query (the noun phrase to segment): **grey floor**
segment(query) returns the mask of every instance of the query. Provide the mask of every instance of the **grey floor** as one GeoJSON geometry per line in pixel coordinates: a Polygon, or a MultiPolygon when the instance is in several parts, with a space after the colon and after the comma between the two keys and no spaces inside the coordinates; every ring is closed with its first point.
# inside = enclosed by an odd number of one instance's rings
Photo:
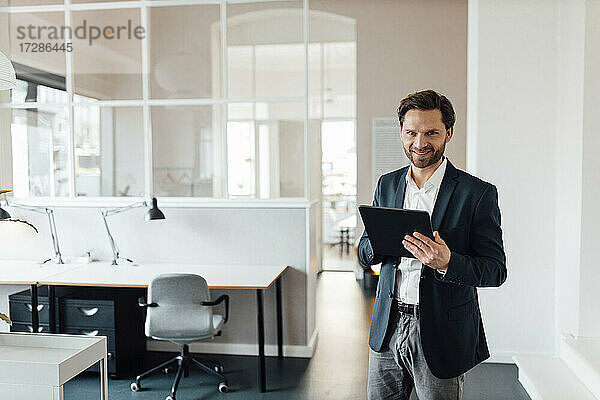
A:
{"type": "MultiPolygon", "coordinates": [[[[226,399],[365,399],[368,351],[367,338],[373,300],[372,293],[364,291],[351,272],[324,272],[319,275],[317,299],[317,321],[319,332],[318,346],[312,359],[289,358],[282,360],[267,358],[268,393],[259,393],[256,376],[257,363],[255,357],[229,356],[201,356],[205,359],[218,359],[223,363],[231,391],[223,395],[217,391],[218,381],[192,368],[189,377],[182,380],[178,392],[177,400],[226,399]]],[[[518,382],[516,366],[508,364],[491,364],[483,363],[467,373],[463,400],[530,400],[518,382]]],[[[144,391],[134,393],[129,390],[130,379],[110,380],[109,385],[109,399],[114,400],[135,400],[164,399],[169,393],[174,375],[159,374],[144,381],[144,391]]],[[[99,399],[98,374],[84,373],[69,382],[65,387],[65,400],[99,399]]],[[[173,354],[148,352],[145,363],[150,367],[173,354]]]]}

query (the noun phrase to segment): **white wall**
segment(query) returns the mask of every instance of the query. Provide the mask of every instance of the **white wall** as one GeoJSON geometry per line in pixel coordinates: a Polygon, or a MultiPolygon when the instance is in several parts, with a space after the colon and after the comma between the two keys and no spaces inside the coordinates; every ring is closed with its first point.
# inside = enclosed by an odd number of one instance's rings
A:
{"type": "Polygon", "coordinates": [[[496,184],[499,190],[507,255],[508,281],[499,290],[481,291],[482,305],[492,353],[499,358],[520,353],[556,354],[561,335],[600,338],[600,320],[595,306],[600,300],[600,271],[597,266],[600,183],[598,176],[600,145],[600,76],[600,27],[600,0],[541,0],[513,1],[471,0],[469,4],[469,138],[467,152],[469,170],[496,184]]]}
{"type": "MultiPolygon", "coordinates": [[[[578,335],[579,327],[579,284],[581,251],[582,175],[583,121],[583,85],[585,34],[585,0],[560,0],[558,12],[559,31],[558,42],[558,95],[557,123],[555,137],[556,145],[556,179],[559,184],[555,185],[556,207],[556,221],[555,242],[560,245],[555,246],[556,270],[556,332],[578,335]]],[[[555,340],[559,340],[561,336],[557,334],[555,340]]]]}
{"type": "Polygon", "coordinates": [[[508,279],[500,289],[480,290],[482,312],[492,358],[508,361],[516,353],[550,354],[554,352],[554,307],[555,239],[556,186],[555,167],[557,160],[555,135],[557,122],[557,2],[544,0],[515,1],[471,0],[468,7],[472,8],[469,18],[469,77],[468,84],[470,137],[468,151],[470,172],[498,186],[508,272],[508,279]]]}
{"type": "Polygon", "coordinates": [[[598,268],[598,227],[600,223],[600,210],[598,206],[600,195],[600,178],[598,172],[600,165],[598,158],[600,151],[600,43],[600,0],[586,0],[585,5],[585,50],[583,110],[583,137],[581,159],[582,170],[581,195],[581,254],[580,277],[580,307],[579,336],[600,338],[600,322],[597,305],[600,301],[600,291],[597,286],[600,281],[600,268],[598,268]]]}

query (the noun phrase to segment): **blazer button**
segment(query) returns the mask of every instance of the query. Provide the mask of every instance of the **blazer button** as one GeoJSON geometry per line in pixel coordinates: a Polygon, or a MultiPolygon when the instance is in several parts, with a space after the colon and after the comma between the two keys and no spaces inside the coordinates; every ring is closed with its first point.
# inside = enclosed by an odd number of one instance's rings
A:
{"type": "Polygon", "coordinates": [[[393,298],[393,293],[391,290],[389,293],[389,298],[393,298]]]}

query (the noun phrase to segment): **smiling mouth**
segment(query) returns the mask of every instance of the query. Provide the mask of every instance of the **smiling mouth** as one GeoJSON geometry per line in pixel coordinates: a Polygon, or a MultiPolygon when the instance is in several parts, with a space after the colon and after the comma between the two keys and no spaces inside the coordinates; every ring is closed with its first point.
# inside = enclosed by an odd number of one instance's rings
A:
{"type": "Polygon", "coordinates": [[[427,154],[431,152],[431,150],[423,151],[417,151],[413,150],[413,153],[418,154],[416,155],[422,156],[427,154]]]}

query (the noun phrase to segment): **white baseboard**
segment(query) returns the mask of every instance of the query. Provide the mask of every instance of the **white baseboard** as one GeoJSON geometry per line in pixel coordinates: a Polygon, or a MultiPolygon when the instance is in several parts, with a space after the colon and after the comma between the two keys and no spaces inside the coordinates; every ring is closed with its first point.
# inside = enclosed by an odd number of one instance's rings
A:
{"type": "MultiPolygon", "coordinates": [[[[223,343],[218,343],[205,341],[190,344],[190,352],[210,354],[222,354],[233,355],[254,356],[258,356],[258,348],[257,344],[223,343]]],[[[316,328],[307,346],[295,345],[283,345],[283,353],[285,357],[311,358],[316,347],[318,335],[316,328]]],[[[148,339],[147,344],[147,350],[152,351],[179,352],[181,348],[177,345],[170,342],[148,339]]],[[[265,356],[277,356],[277,344],[265,344],[265,356]]]]}
{"type": "Polygon", "coordinates": [[[499,351],[491,351],[490,358],[484,361],[486,363],[498,363],[513,364],[515,363],[513,357],[524,356],[536,356],[553,357],[554,355],[553,353],[533,352],[523,352],[499,351]]]}
{"type": "Polygon", "coordinates": [[[596,398],[600,398],[600,363],[597,362],[600,351],[600,338],[567,337],[563,337],[561,344],[560,353],[561,358],[577,377],[582,382],[583,382],[596,398]]]}

